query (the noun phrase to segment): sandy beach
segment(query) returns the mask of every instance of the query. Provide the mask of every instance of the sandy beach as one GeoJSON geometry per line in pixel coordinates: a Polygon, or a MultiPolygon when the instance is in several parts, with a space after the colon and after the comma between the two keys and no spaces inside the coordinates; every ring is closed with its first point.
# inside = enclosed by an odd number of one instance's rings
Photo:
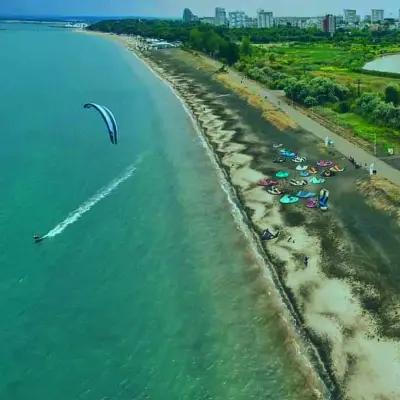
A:
{"type": "MultiPolygon", "coordinates": [[[[368,198],[370,179],[365,171],[355,170],[342,154],[334,149],[326,149],[320,139],[300,129],[290,117],[275,106],[246,88],[239,88],[224,74],[214,74],[213,64],[181,50],[141,53],[134,38],[118,37],[121,43],[145,61],[149,67],[172,87],[190,112],[222,177],[227,183],[226,191],[241,214],[238,222],[250,240],[254,242],[255,252],[261,257],[260,264],[265,270],[265,278],[274,282],[278,295],[272,302],[282,301],[282,319],[288,322],[286,338],[303,367],[309,366],[305,376],[316,389],[316,398],[323,397],[322,380],[333,398],[366,399],[400,399],[400,326],[398,319],[400,300],[397,290],[400,284],[396,270],[396,255],[399,233],[398,212],[390,197],[386,199],[387,207],[368,198]],[[269,194],[256,182],[263,177],[273,177],[278,167],[271,162],[276,155],[272,143],[281,143],[299,152],[312,162],[326,158],[333,159],[345,168],[344,174],[327,181],[326,187],[335,194],[332,200],[332,210],[325,214],[299,205],[282,206],[276,197],[269,194]],[[257,238],[265,228],[281,232],[278,239],[263,243],[257,238]],[[308,266],[303,262],[306,255],[309,259],[308,266]],[[384,234],[388,237],[388,241],[381,241],[384,234]],[[372,236],[368,226],[377,233],[372,236]]],[[[284,165],[293,173],[294,165],[284,165]]]]}

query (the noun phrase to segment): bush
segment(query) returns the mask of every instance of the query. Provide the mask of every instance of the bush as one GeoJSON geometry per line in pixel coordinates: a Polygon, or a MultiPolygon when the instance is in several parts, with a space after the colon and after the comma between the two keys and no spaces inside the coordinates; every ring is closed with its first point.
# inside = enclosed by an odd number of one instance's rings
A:
{"type": "Polygon", "coordinates": [[[387,103],[391,103],[396,106],[397,105],[399,104],[400,100],[400,94],[398,86],[394,85],[388,85],[385,89],[385,100],[387,103]]]}
{"type": "Polygon", "coordinates": [[[308,107],[312,107],[318,105],[317,99],[316,98],[311,96],[307,96],[304,101],[304,105],[308,107]]]}
{"type": "Polygon", "coordinates": [[[305,105],[306,98],[310,97],[316,101],[317,105],[322,105],[328,103],[335,103],[349,98],[350,92],[348,88],[335,82],[328,78],[322,78],[318,77],[310,80],[302,79],[297,80],[294,78],[288,79],[284,88],[286,95],[290,98],[305,105]]]}
{"type": "Polygon", "coordinates": [[[336,111],[342,114],[350,112],[351,108],[351,106],[349,102],[347,101],[340,101],[335,108],[335,112],[336,111]]]}
{"type": "Polygon", "coordinates": [[[370,121],[379,125],[388,127],[398,129],[400,128],[400,108],[395,106],[393,103],[387,103],[382,100],[377,94],[371,93],[364,93],[356,102],[356,112],[365,117],[370,121]]]}

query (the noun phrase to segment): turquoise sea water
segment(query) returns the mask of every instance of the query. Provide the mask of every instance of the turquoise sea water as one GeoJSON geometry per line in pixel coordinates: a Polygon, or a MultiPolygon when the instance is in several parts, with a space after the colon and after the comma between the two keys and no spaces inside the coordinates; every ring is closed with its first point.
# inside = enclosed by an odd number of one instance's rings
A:
{"type": "Polygon", "coordinates": [[[301,365],[294,363],[279,323],[279,311],[272,307],[261,272],[255,267],[248,245],[234,223],[229,204],[210,161],[182,106],[167,87],[126,51],[113,42],[94,36],[35,26],[5,24],[0,32],[1,63],[0,125],[3,138],[0,148],[0,205],[1,327],[0,398],[9,400],[134,399],[174,400],[181,399],[310,399],[301,365]],[[32,243],[32,234],[37,231],[44,235],[104,188],[135,166],[132,175],[84,213],[57,235],[38,245],[32,243]],[[115,147],[110,144],[101,121],[92,110],[82,110],[82,103],[95,101],[113,108],[120,126],[120,144],[115,147]]]}

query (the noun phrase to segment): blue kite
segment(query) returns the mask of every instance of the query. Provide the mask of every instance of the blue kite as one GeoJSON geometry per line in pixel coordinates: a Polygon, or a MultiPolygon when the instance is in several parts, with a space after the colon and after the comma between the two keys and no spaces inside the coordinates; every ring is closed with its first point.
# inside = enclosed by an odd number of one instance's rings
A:
{"type": "Polygon", "coordinates": [[[116,120],[113,114],[107,107],[103,106],[93,103],[88,103],[84,105],[85,110],[86,109],[94,108],[101,116],[107,127],[111,143],[113,144],[117,144],[118,140],[118,128],[116,120]]]}

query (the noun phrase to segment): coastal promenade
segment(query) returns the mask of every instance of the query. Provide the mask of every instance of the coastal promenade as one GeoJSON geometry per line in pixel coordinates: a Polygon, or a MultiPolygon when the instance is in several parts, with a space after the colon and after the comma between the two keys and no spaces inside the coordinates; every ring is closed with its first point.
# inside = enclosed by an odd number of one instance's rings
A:
{"type": "Polygon", "coordinates": [[[312,133],[323,140],[327,137],[334,141],[335,147],[337,150],[347,157],[353,157],[358,164],[369,166],[373,163],[378,176],[387,179],[393,183],[400,186],[400,171],[392,167],[384,161],[362,149],[357,145],[328,129],[292,106],[287,102],[280,91],[271,90],[256,82],[248,79],[241,74],[229,68],[228,72],[230,79],[237,84],[241,84],[255,94],[264,98],[272,104],[286,113],[299,127],[312,133]]]}

